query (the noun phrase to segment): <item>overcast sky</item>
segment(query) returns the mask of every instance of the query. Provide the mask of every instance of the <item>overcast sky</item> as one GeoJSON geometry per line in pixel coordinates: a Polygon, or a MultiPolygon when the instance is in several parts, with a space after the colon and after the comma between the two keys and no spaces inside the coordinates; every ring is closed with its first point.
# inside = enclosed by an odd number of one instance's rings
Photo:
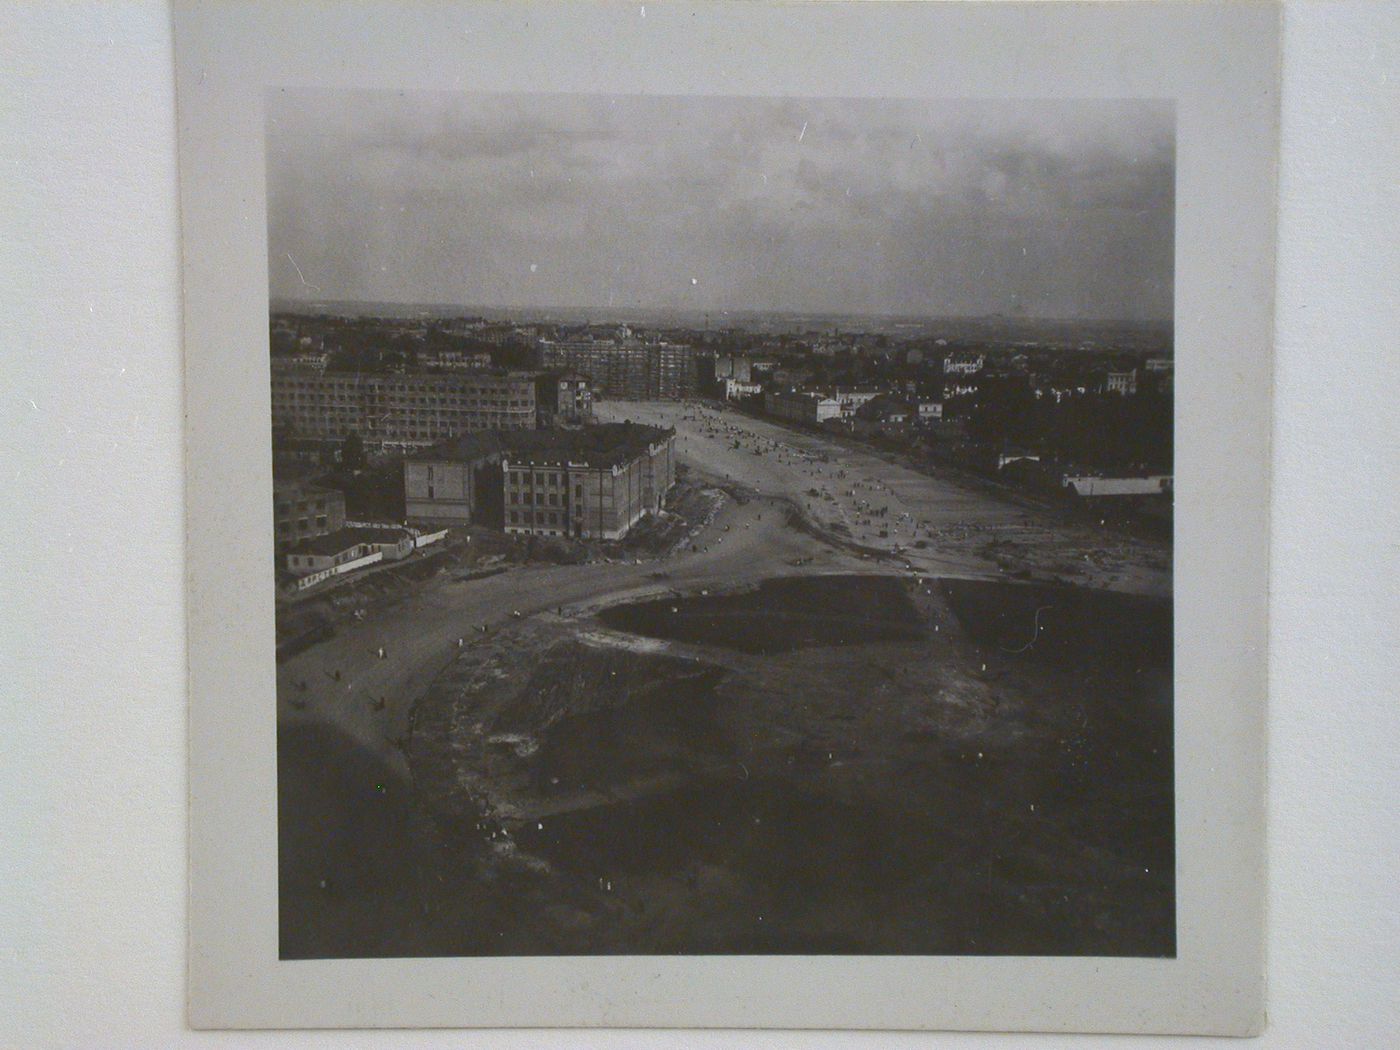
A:
{"type": "Polygon", "coordinates": [[[937,315],[1016,313],[1030,316],[1142,319],[1170,318],[1173,286],[1174,122],[1170,102],[981,102],[496,95],[278,91],[268,98],[269,262],[273,297],[309,300],[336,299],[497,306],[655,308],[937,315]]]}

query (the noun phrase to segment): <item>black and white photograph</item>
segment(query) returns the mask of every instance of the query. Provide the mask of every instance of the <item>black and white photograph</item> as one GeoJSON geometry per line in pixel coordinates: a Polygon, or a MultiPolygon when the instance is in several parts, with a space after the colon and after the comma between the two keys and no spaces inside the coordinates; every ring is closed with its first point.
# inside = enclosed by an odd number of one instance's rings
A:
{"type": "Polygon", "coordinates": [[[278,950],[281,960],[450,956],[767,955],[1176,957],[1173,640],[1176,111],[1172,100],[839,98],[272,88],[265,93],[269,402],[273,501],[265,514],[275,554],[278,950]]]}
{"type": "Polygon", "coordinates": [[[76,0],[0,6],[8,208],[1,277],[9,402],[2,452],[14,536],[5,569],[3,868],[0,1045],[31,1048],[206,1045],[640,1048],[1198,1046],[1244,1037],[1274,1048],[1390,1045],[1400,1024],[1395,786],[1395,382],[1399,5],[1369,0],[318,0],[76,0]]]}

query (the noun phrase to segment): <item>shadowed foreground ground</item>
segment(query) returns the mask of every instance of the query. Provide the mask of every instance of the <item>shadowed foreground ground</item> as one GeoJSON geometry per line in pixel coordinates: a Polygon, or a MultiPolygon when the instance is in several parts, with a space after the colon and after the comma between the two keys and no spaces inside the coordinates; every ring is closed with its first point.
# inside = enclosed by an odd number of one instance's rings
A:
{"type": "Polygon", "coordinates": [[[1170,602],[1067,587],[839,576],[773,581],[735,594],[684,594],[611,608],[596,616],[523,624],[465,652],[418,703],[407,753],[411,786],[376,758],[313,724],[281,729],[282,954],[285,958],[457,954],[780,953],[1174,955],[1170,602]]]}

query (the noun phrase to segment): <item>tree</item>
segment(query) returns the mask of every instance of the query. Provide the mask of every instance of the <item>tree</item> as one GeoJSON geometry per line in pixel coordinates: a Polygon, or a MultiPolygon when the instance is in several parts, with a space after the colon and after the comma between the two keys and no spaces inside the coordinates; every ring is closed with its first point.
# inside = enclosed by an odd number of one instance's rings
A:
{"type": "Polygon", "coordinates": [[[366,464],[366,459],[363,442],[357,432],[351,431],[343,441],[341,452],[341,462],[345,469],[355,471],[363,469],[366,464]]]}

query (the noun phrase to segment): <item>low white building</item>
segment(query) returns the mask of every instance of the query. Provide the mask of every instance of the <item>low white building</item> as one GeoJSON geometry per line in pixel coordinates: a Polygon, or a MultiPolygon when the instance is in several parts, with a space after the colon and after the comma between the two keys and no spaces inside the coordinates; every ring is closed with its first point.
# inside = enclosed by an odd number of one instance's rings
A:
{"type": "Polygon", "coordinates": [[[1072,490],[1076,495],[1085,498],[1116,497],[1137,497],[1155,495],[1171,495],[1173,487],[1173,475],[1154,475],[1142,477],[1108,477],[1077,475],[1067,475],[1061,478],[1061,487],[1072,490]]]}
{"type": "Polygon", "coordinates": [[[722,392],[725,400],[736,400],[743,397],[758,395],[762,393],[763,387],[761,383],[745,382],[732,378],[722,380],[722,392]]]}
{"type": "Polygon", "coordinates": [[[971,375],[981,371],[985,364],[985,355],[966,352],[959,352],[945,356],[943,363],[943,371],[945,375],[971,375]]]}
{"type": "Polygon", "coordinates": [[[303,540],[288,549],[285,556],[287,570],[294,575],[303,577],[332,570],[343,572],[382,560],[399,560],[411,554],[415,547],[414,536],[406,530],[389,527],[360,526],[343,528],[335,532],[303,540]]]}
{"type": "Polygon", "coordinates": [[[1122,396],[1131,396],[1137,392],[1137,371],[1135,369],[1122,372],[1108,372],[1105,379],[1105,392],[1122,396]]]}

